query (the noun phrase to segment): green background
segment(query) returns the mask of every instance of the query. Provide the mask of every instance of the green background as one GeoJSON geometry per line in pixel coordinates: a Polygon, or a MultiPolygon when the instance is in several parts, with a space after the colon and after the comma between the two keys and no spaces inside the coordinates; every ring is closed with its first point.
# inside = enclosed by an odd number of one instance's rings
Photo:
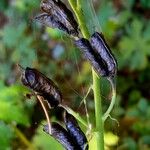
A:
{"type": "MultiPolygon", "coordinates": [[[[84,117],[85,113],[84,106],[79,107],[80,103],[89,87],[92,83],[91,70],[89,63],[85,61],[80,51],[74,45],[71,39],[62,32],[55,29],[46,28],[40,24],[35,22],[33,19],[40,11],[40,1],[22,0],[10,1],[12,0],[1,0],[0,3],[0,150],[11,150],[32,148],[45,150],[54,149],[58,150],[63,148],[56,141],[42,131],[42,125],[45,118],[42,109],[35,98],[28,99],[25,94],[31,92],[21,85],[20,76],[17,66],[18,63],[24,67],[35,67],[57,83],[63,94],[64,104],[66,104],[79,113],[84,117]]],[[[90,4],[88,0],[83,1],[83,2],[83,12],[86,18],[86,22],[91,34],[96,30],[102,31],[118,62],[117,87],[117,98],[115,107],[111,115],[118,120],[119,124],[111,119],[108,119],[105,126],[105,142],[107,149],[113,150],[149,150],[150,148],[150,70],[150,0],[100,0],[94,1],[94,6],[98,17],[94,17],[89,8],[90,4]]],[[[103,100],[103,109],[105,111],[109,104],[111,96],[111,89],[106,79],[102,79],[101,84],[101,93],[103,100]]],[[[94,124],[94,105],[92,92],[91,91],[87,99],[88,111],[90,115],[90,121],[94,124]]],[[[50,110],[50,115],[52,120],[57,120],[59,117],[57,110],[50,110]]],[[[91,142],[94,148],[94,140],[91,140],[91,142]]],[[[68,5],[67,1],[64,2],[68,5]]]]}

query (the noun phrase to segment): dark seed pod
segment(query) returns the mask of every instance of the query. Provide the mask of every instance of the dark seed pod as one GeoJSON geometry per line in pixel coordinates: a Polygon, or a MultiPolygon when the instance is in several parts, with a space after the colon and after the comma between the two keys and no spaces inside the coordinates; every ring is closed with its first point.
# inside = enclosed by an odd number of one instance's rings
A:
{"type": "Polygon", "coordinates": [[[84,133],[83,133],[76,120],[72,115],[65,111],[64,117],[64,121],[65,121],[66,128],[68,131],[68,132],[72,138],[73,139],[76,141],[81,148],[81,150],[88,150],[88,142],[86,137],[84,133]]]}
{"type": "Polygon", "coordinates": [[[117,67],[117,63],[112,53],[111,52],[111,51],[104,38],[103,35],[97,32],[95,32],[92,36],[90,42],[94,50],[96,50],[103,60],[106,62],[109,73],[109,76],[114,76],[116,75],[117,67]]]}
{"type": "Polygon", "coordinates": [[[58,17],[56,17],[52,15],[51,16],[46,13],[43,13],[35,17],[35,21],[36,20],[45,25],[46,26],[53,28],[57,28],[69,34],[69,33],[68,29],[64,26],[64,24],[60,22],[57,18],[58,17]]]}
{"type": "Polygon", "coordinates": [[[76,41],[75,42],[76,46],[80,49],[81,49],[85,57],[91,64],[94,69],[99,75],[104,76],[108,76],[109,74],[108,67],[107,69],[107,64],[103,60],[99,54],[95,51],[94,50],[91,45],[89,41],[86,39],[82,38],[76,41]]]}
{"type": "Polygon", "coordinates": [[[68,34],[69,34],[73,35],[78,36],[79,32],[78,31],[78,25],[71,11],[67,8],[65,4],[59,0],[43,0],[41,3],[41,9],[49,15],[56,16],[54,17],[58,19],[56,20],[58,20],[67,28],[69,32],[68,34]]]}
{"type": "Polygon", "coordinates": [[[22,75],[21,79],[23,84],[31,89],[38,95],[42,96],[45,99],[43,100],[47,100],[48,104],[52,107],[55,107],[62,102],[62,96],[60,91],[53,81],[48,78],[40,72],[35,69],[27,67],[26,69],[22,71],[22,75]]]}
{"type": "Polygon", "coordinates": [[[63,147],[67,150],[81,150],[81,149],[74,141],[74,140],[69,134],[62,126],[57,123],[55,123],[53,122],[51,126],[51,134],[49,134],[48,125],[45,125],[43,129],[46,133],[50,135],[54,138],[60,143],[61,143],[63,147]]]}

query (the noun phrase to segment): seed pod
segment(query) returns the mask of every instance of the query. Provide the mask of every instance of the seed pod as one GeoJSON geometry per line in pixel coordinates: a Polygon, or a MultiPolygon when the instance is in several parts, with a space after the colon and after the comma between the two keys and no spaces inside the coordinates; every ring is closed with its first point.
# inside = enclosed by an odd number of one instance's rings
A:
{"type": "Polygon", "coordinates": [[[111,52],[111,51],[104,38],[103,35],[97,32],[95,32],[92,36],[90,42],[94,50],[96,50],[103,60],[106,62],[109,73],[108,77],[109,76],[114,76],[116,75],[117,67],[117,63],[112,53],[111,52]]]}
{"type": "Polygon", "coordinates": [[[95,51],[94,50],[91,45],[89,41],[86,39],[82,38],[76,41],[75,42],[76,46],[80,49],[81,49],[85,57],[91,64],[94,69],[99,75],[104,76],[108,76],[109,72],[106,64],[98,53],[95,51]]]}
{"type": "Polygon", "coordinates": [[[65,4],[59,0],[43,0],[41,3],[41,9],[49,15],[56,16],[54,17],[58,19],[56,20],[58,20],[67,28],[69,32],[68,34],[75,35],[73,36],[78,36],[79,32],[78,31],[78,25],[71,11],[67,8],[65,4]]]}
{"type": "Polygon", "coordinates": [[[74,117],[75,116],[73,116],[67,112],[65,111],[64,117],[64,121],[65,121],[66,128],[68,132],[72,138],[73,139],[76,141],[81,148],[81,150],[88,150],[88,144],[87,139],[85,135],[82,131],[78,124],[78,123],[74,117]]]}
{"type": "Polygon", "coordinates": [[[43,129],[44,131],[45,132],[50,135],[54,138],[60,143],[61,143],[63,147],[67,150],[81,150],[81,149],[76,143],[74,140],[69,134],[62,126],[57,123],[54,123],[53,121],[51,128],[51,134],[49,134],[48,125],[45,125],[43,129]]]}
{"type": "Polygon", "coordinates": [[[45,99],[43,100],[47,100],[48,104],[52,107],[54,107],[58,106],[58,104],[62,102],[62,96],[60,91],[53,81],[48,78],[40,72],[35,69],[27,67],[26,69],[22,71],[22,75],[21,79],[23,84],[31,89],[38,95],[42,96],[45,99]]]}
{"type": "Polygon", "coordinates": [[[57,28],[69,34],[69,33],[68,29],[64,26],[64,24],[60,22],[57,18],[58,17],[56,17],[52,15],[51,16],[46,13],[43,13],[35,17],[35,21],[36,20],[45,25],[52,28],[57,28]]]}

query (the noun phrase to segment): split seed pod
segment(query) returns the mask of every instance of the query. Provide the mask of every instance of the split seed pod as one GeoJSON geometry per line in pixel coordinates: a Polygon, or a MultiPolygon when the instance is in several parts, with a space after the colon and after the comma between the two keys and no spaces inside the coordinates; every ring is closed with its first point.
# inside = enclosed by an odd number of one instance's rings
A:
{"type": "Polygon", "coordinates": [[[42,96],[45,99],[43,100],[47,100],[48,104],[52,107],[55,107],[62,102],[62,95],[60,91],[53,81],[52,80],[48,78],[40,72],[38,70],[31,68],[27,67],[24,71],[24,69],[22,69],[22,73],[21,80],[23,84],[31,89],[38,95],[42,96]]]}
{"type": "Polygon", "coordinates": [[[76,141],[81,148],[83,150],[88,150],[88,143],[87,139],[85,135],[82,131],[78,124],[78,123],[74,117],[75,116],[73,116],[66,111],[65,112],[64,116],[64,120],[65,122],[66,128],[68,132],[72,138],[73,139],[76,141]]]}
{"type": "Polygon", "coordinates": [[[68,29],[67,30],[63,30],[64,31],[69,34],[75,36],[75,37],[78,36],[79,32],[78,31],[78,25],[71,11],[67,8],[65,4],[59,0],[43,0],[41,3],[41,9],[49,16],[53,16],[51,17],[55,18],[55,22],[59,22],[59,25],[58,23],[54,23],[54,19],[51,19],[47,17],[47,20],[45,20],[45,17],[40,16],[40,15],[36,17],[36,20],[38,20],[42,23],[46,25],[48,24],[44,23],[45,22],[49,22],[49,27],[61,29],[60,30],[62,30],[61,27],[63,25],[63,26],[68,29]],[[50,26],[50,24],[53,24],[53,26],[50,26]],[[62,25],[60,27],[60,22],[62,25]]]}
{"type": "Polygon", "coordinates": [[[35,17],[35,21],[36,20],[45,25],[46,26],[53,28],[57,28],[69,34],[69,32],[67,28],[66,29],[66,25],[65,27],[64,24],[59,21],[55,16],[51,15],[51,16],[46,13],[43,13],[35,17]]]}
{"type": "Polygon", "coordinates": [[[109,73],[109,76],[113,76],[112,77],[116,75],[117,67],[117,63],[115,59],[115,58],[111,52],[111,51],[102,34],[97,32],[95,32],[92,36],[90,40],[91,46],[92,46],[94,50],[96,50],[103,60],[105,62],[106,62],[109,73]]]}
{"type": "Polygon", "coordinates": [[[53,122],[51,126],[51,134],[49,134],[48,125],[45,125],[43,129],[44,131],[45,132],[54,138],[60,143],[61,143],[63,147],[67,150],[81,150],[81,149],[76,143],[74,140],[67,131],[68,130],[65,130],[62,126],[57,123],[55,123],[53,122]]]}
{"type": "Polygon", "coordinates": [[[84,55],[85,59],[87,59],[90,63],[94,69],[100,76],[104,76],[104,77],[109,75],[109,73],[106,62],[104,61],[103,60],[101,56],[101,54],[100,56],[96,50],[95,52],[91,45],[89,41],[86,39],[82,38],[76,41],[75,42],[76,46],[80,49],[81,49],[84,55]]]}

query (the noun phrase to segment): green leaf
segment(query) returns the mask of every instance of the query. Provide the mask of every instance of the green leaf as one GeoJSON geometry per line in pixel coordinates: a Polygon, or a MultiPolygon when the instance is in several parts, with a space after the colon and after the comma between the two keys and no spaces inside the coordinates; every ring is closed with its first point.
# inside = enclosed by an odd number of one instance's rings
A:
{"type": "Polygon", "coordinates": [[[13,133],[10,127],[2,122],[0,120],[0,150],[7,150],[11,149],[11,142],[13,135],[13,133]]]}
{"type": "Polygon", "coordinates": [[[148,64],[148,57],[150,54],[149,50],[150,44],[149,39],[144,37],[146,37],[146,35],[142,33],[146,32],[143,29],[147,30],[147,26],[145,29],[143,24],[140,20],[136,19],[132,19],[134,20],[128,25],[126,29],[127,35],[126,37],[125,35],[119,43],[119,45],[120,55],[118,52],[119,63],[118,61],[119,67],[127,67],[131,69],[129,70],[141,70],[145,68],[148,64]]]}
{"type": "Polygon", "coordinates": [[[14,121],[18,123],[18,124],[29,125],[29,120],[28,115],[24,109],[25,108],[21,100],[21,92],[23,92],[23,88],[21,86],[15,85],[8,87],[2,86],[2,84],[1,83],[0,94],[0,108],[1,112],[0,115],[0,119],[8,122],[12,122],[14,121]]]}
{"type": "Polygon", "coordinates": [[[148,105],[148,103],[146,99],[142,98],[142,100],[141,98],[138,104],[138,107],[141,112],[145,114],[147,113],[148,105]]]}
{"type": "Polygon", "coordinates": [[[121,146],[126,150],[137,150],[137,146],[136,143],[132,138],[128,137],[124,139],[123,142],[124,144],[121,146]]]}

